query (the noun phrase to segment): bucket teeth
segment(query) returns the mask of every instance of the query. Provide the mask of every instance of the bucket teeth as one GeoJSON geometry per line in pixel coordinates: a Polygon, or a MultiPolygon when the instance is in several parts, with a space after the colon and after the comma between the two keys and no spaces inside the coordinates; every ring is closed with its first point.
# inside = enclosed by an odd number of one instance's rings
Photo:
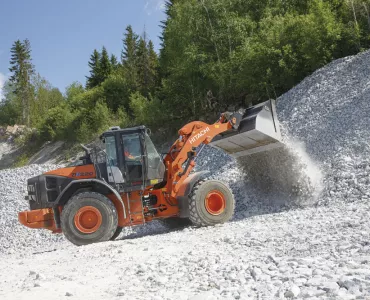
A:
{"type": "Polygon", "coordinates": [[[258,104],[245,110],[240,121],[239,119],[237,128],[232,129],[215,137],[210,145],[214,147],[219,148],[231,155],[235,157],[240,157],[277,148],[282,146],[280,130],[276,112],[275,100],[270,100],[263,103],[258,104]]]}

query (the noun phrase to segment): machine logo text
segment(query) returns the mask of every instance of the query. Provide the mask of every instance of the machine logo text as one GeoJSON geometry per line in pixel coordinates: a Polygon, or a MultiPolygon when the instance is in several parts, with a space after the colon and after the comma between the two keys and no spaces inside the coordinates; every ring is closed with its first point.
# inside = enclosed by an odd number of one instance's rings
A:
{"type": "Polygon", "coordinates": [[[200,131],[200,132],[190,139],[189,138],[190,144],[192,144],[208,132],[210,131],[210,128],[209,127],[205,128],[206,129],[200,131]]]}
{"type": "Polygon", "coordinates": [[[87,176],[92,176],[93,174],[93,172],[79,172],[75,173],[72,173],[72,177],[76,177],[87,176]]]}

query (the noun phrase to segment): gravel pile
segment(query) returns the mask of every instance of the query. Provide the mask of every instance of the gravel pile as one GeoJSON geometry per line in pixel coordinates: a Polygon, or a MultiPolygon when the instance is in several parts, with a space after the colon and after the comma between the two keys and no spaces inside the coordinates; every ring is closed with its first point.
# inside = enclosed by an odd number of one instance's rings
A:
{"type": "Polygon", "coordinates": [[[15,254],[0,262],[0,268],[6,270],[0,276],[0,298],[12,299],[21,298],[31,291],[35,296],[47,289],[56,298],[66,295],[76,295],[76,299],[83,299],[89,294],[106,299],[119,297],[145,299],[154,295],[162,298],[197,299],[296,298],[329,299],[365,299],[370,295],[370,223],[370,51],[359,55],[338,60],[317,71],[279,99],[277,107],[286,146],[274,152],[258,154],[238,161],[215,149],[206,147],[197,160],[197,170],[209,170],[207,177],[228,182],[234,193],[236,201],[235,221],[221,226],[199,229],[191,228],[169,233],[157,223],[126,229],[123,235],[126,240],[77,248],[66,242],[62,236],[55,236],[46,231],[28,229],[18,224],[17,212],[28,208],[23,196],[28,178],[57,167],[50,165],[34,165],[18,169],[0,171],[0,254],[15,254]],[[17,284],[18,275],[26,267],[30,270],[17,284]],[[2,288],[1,283],[8,282],[9,275],[14,283],[2,288]],[[61,256],[69,257],[67,262],[60,263],[61,256]],[[28,259],[29,253],[43,253],[28,259]],[[54,249],[61,249],[54,253],[46,252],[54,249]],[[49,273],[51,263],[55,272],[49,273]],[[91,271],[93,275],[84,279],[91,271]]]}
{"type": "Polygon", "coordinates": [[[18,217],[18,212],[26,210],[29,210],[28,202],[23,199],[26,194],[27,184],[27,179],[29,178],[59,167],[56,165],[32,165],[16,169],[8,169],[0,171],[0,254],[9,254],[23,252],[28,252],[46,251],[54,248],[54,245],[65,239],[60,235],[52,235],[49,231],[43,230],[31,230],[19,224],[18,217]]]}
{"type": "Polygon", "coordinates": [[[309,156],[320,165],[321,170],[324,170],[324,190],[321,196],[320,203],[327,203],[335,201],[342,201],[351,202],[359,199],[370,200],[370,194],[370,77],[370,51],[358,55],[337,60],[317,71],[297,86],[278,99],[277,107],[279,116],[285,130],[285,134],[304,143],[309,156]]]}

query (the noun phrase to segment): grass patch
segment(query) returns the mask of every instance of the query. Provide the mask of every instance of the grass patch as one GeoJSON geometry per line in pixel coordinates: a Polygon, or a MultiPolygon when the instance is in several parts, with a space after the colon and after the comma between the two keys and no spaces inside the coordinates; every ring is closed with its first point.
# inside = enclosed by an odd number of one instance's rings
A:
{"type": "Polygon", "coordinates": [[[27,165],[28,162],[31,156],[30,156],[26,153],[22,153],[24,154],[19,155],[16,160],[13,164],[13,167],[16,168],[22,167],[26,165],[27,165]]]}

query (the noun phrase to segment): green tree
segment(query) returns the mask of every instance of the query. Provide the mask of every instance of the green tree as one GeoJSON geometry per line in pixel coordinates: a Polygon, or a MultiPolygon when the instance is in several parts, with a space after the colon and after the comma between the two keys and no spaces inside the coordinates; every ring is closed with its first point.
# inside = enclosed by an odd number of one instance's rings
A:
{"type": "Polygon", "coordinates": [[[149,91],[153,93],[155,92],[155,88],[159,85],[159,63],[158,56],[154,49],[154,45],[152,41],[150,40],[148,44],[149,66],[149,74],[148,87],[149,91]]]}
{"type": "Polygon", "coordinates": [[[17,100],[22,111],[21,123],[30,126],[30,108],[33,97],[33,88],[31,82],[31,78],[34,73],[34,67],[32,63],[31,52],[31,46],[28,38],[22,42],[18,40],[13,43],[11,50],[11,57],[9,70],[12,74],[9,80],[14,87],[14,92],[17,96],[17,100]]]}
{"type": "Polygon", "coordinates": [[[85,92],[85,90],[82,84],[78,82],[74,82],[66,88],[66,96],[67,102],[73,102],[73,99],[77,97],[85,92]]]}
{"type": "Polygon", "coordinates": [[[30,113],[31,117],[31,126],[37,126],[41,122],[49,110],[56,107],[64,102],[64,98],[59,89],[55,88],[44,78],[43,78],[38,74],[32,78],[32,83],[34,87],[35,95],[31,104],[31,109],[30,113]]]}
{"type": "Polygon", "coordinates": [[[105,47],[102,48],[102,49],[100,61],[99,76],[99,84],[100,84],[106,80],[111,73],[112,71],[112,67],[110,59],[107,51],[105,47]]]}
{"type": "Polygon", "coordinates": [[[90,62],[89,60],[88,65],[90,69],[90,76],[86,76],[87,80],[86,86],[89,90],[90,89],[100,84],[101,83],[100,78],[100,65],[101,55],[95,48],[93,52],[93,53],[90,57],[90,62]]]}
{"type": "Polygon", "coordinates": [[[369,48],[370,36],[369,8],[370,1],[350,0],[346,1],[336,0],[291,0],[287,1],[267,0],[188,0],[184,1],[168,1],[166,7],[167,20],[163,23],[162,46],[160,54],[160,68],[161,84],[157,95],[162,101],[171,119],[212,119],[231,104],[244,106],[251,102],[256,103],[282,94],[318,68],[337,58],[356,53],[365,47],[369,48]]]}
{"type": "Polygon", "coordinates": [[[19,119],[20,121],[21,115],[21,108],[19,107],[19,103],[14,92],[14,86],[9,82],[11,81],[6,81],[3,88],[3,99],[1,99],[0,104],[0,125],[12,125],[16,124],[19,119]]]}
{"type": "Polygon", "coordinates": [[[133,121],[132,119],[133,124],[138,125],[145,125],[149,126],[154,130],[158,129],[168,122],[168,118],[162,107],[160,102],[157,98],[149,99],[145,97],[138,92],[136,92],[130,95],[130,108],[132,113],[133,121]]]}
{"type": "Polygon", "coordinates": [[[113,72],[114,71],[118,69],[119,65],[117,58],[113,53],[110,58],[110,61],[113,72]]]}
{"type": "Polygon", "coordinates": [[[73,116],[67,105],[65,103],[48,110],[44,116],[42,121],[38,127],[40,134],[41,139],[45,141],[60,140],[75,140],[75,128],[72,129],[73,116]]]}
{"type": "Polygon", "coordinates": [[[150,72],[149,53],[147,45],[146,36],[144,32],[144,36],[140,38],[138,44],[136,53],[137,57],[137,63],[136,61],[137,71],[137,80],[138,88],[143,95],[146,96],[148,95],[150,88],[149,84],[150,78],[150,72]]]}
{"type": "Polygon", "coordinates": [[[138,36],[133,31],[132,26],[127,26],[123,41],[123,49],[121,55],[121,62],[123,67],[124,73],[126,76],[129,84],[132,89],[136,89],[137,85],[137,46],[138,36]]]}
{"type": "Polygon", "coordinates": [[[102,85],[103,91],[105,97],[105,101],[109,109],[114,112],[118,112],[119,108],[123,109],[128,112],[129,108],[129,99],[131,92],[130,88],[125,77],[120,74],[111,74],[104,82],[102,85]]]}

